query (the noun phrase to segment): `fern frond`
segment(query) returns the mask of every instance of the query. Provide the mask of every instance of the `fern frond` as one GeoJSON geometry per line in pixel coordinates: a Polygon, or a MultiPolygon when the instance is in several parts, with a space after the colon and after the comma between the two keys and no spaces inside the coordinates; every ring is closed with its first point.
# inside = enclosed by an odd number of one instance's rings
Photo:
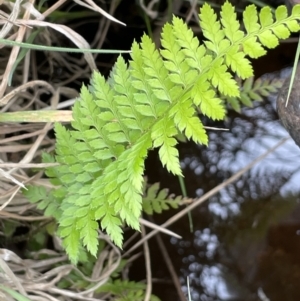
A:
{"type": "MultiPolygon", "coordinates": [[[[83,246],[92,254],[96,255],[98,243],[98,222],[108,234],[116,245],[121,247],[123,239],[122,227],[125,223],[135,229],[139,230],[139,219],[143,206],[143,193],[145,162],[148,152],[154,148],[158,148],[160,160],[167,170],[176,175],[182,175],[176,138],[181,134],[196,143],[207,144],[208,138],[198,112],[214,120],[219,120],[225,117],[225,99],[238,109],[241,102],[249,105],[249,99],[257,99],[269,90],[259,85],[247,91],[246,86],[251,86],[247,79],[253,76],[253,70],[248,57],[255,58],[265,54],[267,48],[273,48],[278,44],[278,40],[286,38],[293,32],[299,31],[300,8],[296,5],[289,17],[286,8],[281,6],[276,9],[275,16],[267,6],[258,13],[254,5],[248,6],[242,16],[246,32],[242,31],[232,5],[226,1],[221,10],[221,16],[219,20],[213,9],[206,2],[201,8],[199,18],[205,41],[201,44],[181,18],[174,17],[171,24],[166,24],[163,29],[161,41],[163,48],[159,52],[149,37],[144,35],[140,43],[134,42],[132,46],[131,59],[128,65],[123,58],[119,57],[107,81],[99,72],[94,72],[89,88],[82,86],[80,100],[74,103],[72,129],[70,130],[59,124],[55,126],[57,140],[56,149],[56,160],[61,165],[46,170],[51,182],[59,188],[49,192],[50,198],[56,198],[55,204],[58,208],[59,233],[72,261],[76,262],[83,246]],[[244,80],[244,88],[241,92],[233,74],[244,80]]],[[[45,192],[32,191],[27,195],[37,202],[45,192]]],[[[50,203],[44,202],[41,208],[50,208],[50,203]]]]}
{"type": "Polygon", "coordinates": [[[286,6],[280,6],[276,9],[275,14],[275,23],[271,9],[267,7],[262,8],[258,17],[258,14],[255,5],[249,5],[246,9],[243,15],[244,19],[244,24],[249,38],[243,42],[244,52],[252,58],[256,58],[265,54],[266,50],[262,46],[269,48],[275,48],[279,43],[279,39],[285,39],[289,37],[291,32],[295,32],[299,31],[299,25],[295,17],[299,13],[299,9],[295,6],[290,17],[288,17],[287,10],[286,6]],[[258,18],[260,22],[259,25],[258,18]]]}
{"type": "Polygon", "coordinates": [[[180,206],[181,198],[171,199],[173,198],[169,197],[168,190],[166,189],[159,190],[160,186],[159,183],[155,183],[147,188],[144,193],[143,200],[143,211],[148,214],[151,215],[155,212],[156,213],[162,213],[162,211],[167,210],[171,208],[176,209],[180,206]]]}
{"type": "Polygon", "coordinates": [[[37,208],[44,211],[44,215],[54,217],[55,219],[59,219],[61,215],[62,212],[60,206],[60,201],[64,196],[64,192],[62,196],[61,193],[61,189],[60,189],[53,191],[47,192],[46,188],[41,186],[29,186],[26,188],[28,189],[23,191],[23,194],[34,203],[37,203],[37,208]]]}
{"type": "Polygon", "coordinates": [[[196,70],[191,69],[187,61],[186,60],[186,56],[177,42],[177,39],[171,25],[167,23],[163,28],[162,35],[162,45],[164,48],[160,52],[163,57],[166,61],[164,63],[169,72],[169,77],[171,81],[175,84],[180,85],[184,88],[188,86],[193,82],[194,78],[197,74],[196,70]]]}
{"type": "MultiPolygon", "coordinates": [[[[278,92],[282,85],[283,81],[279,79],[275,79],[271,80],[267,78],[259,78],[254,81],[254,76],[246,80],[240,84],[240,88],[241,92],[240,101],[245,105],[249,107],[253,107],[253,101],[262,101],[266,97],[274,93],[278,92]]],[[[230,104],[235,111],[240,112],[240,108],[239,99],[230,97],[226,99],[230,104]]]]}
{"type": "MultiPolygon", "coordinates": [[[[100,287],[99,292],[109,293],[109,294],[114,296],[112,300],[119,301],[125,301],[132,300],[141,301],[145,299],[145,293],[146,285],[142,283],[135,282],[126,280],[121,280],[117,279],[119,280],[110,281],[106,283],[102,286],[100,287]]],[[[161,301],[156,296],[152,295],[151,295],[149,299],[151,301],[161,301]]]]}

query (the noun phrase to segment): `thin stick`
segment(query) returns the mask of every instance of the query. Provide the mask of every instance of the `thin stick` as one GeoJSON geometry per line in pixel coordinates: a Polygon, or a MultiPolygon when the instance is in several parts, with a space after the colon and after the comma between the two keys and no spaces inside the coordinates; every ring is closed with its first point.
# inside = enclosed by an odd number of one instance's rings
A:
{"type": "MultiPolygon", "coordinates": [[[[149,246],[147,241],[145,241],[143,245],[144,247],[145,264],[146,268],[146,276],[147,284],[144,301],[149,301],[151,297],[152,289],[152,275],[151,266],[150,253],[149,246]]],[[[145,237],[146,233],[145,228],[142,224],[141,229],[142,237],[145,237]]]]}
{"type": "Polygon", "coordinates": [[[5,163],[0,163],[0,168],[35,168],[46,168],[58,166],[61,164],[57,163],[9,163],[3,162],[5,163]]]}
{"type": "Polygon", "coordinates": [[[140,222],[141,224],[146,226],[152,229],[158,230],[158,231],[174,237],[177,238],[182,239],[182,237],[172,231],[169,230],[157,225],[142,218],[140,218],[140,222]]]}
{"type": "Polygon", "coordinates": [[[177,275],[171,260],[166,248],[163,242],[160,234],[157,234],[156,237],[157,242],[161,252],[163,256],[163,258],[166,264],[172,279],[175,287],[177,291],[179,297],[181,301],[186,301],[186,299],[182,291],[180,282],[177,275]]]}

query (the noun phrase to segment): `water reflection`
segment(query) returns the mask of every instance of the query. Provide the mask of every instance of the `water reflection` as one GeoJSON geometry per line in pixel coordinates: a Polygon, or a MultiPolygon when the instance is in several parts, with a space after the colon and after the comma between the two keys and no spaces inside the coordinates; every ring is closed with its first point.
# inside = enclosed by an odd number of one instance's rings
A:
{"type": "MultiPolygon", "coordinates": [[[[188,225],[180,224],[179,234],[183,234],[184,240],[171,239],[171,244],[176,248],[180,264],[180,274],[183,290],[187,292],[186,277],[190,279],[192,301],[235,300],[251,301],[261,300],[265,301],[300,300],[300,293],[298,286],[300,279],[300,207],[299,203],[300,189],[300,150],[291,139],[246,174],[235,183],[228,186],[202,206],[193,212],[194,234],[189,234],[188,225]]],[[[233,113],[224,124],[231,132],[210,132],[210,144],[208,148],[196,147],[189,144],[182,145],[180,150],[187,188],[199,197],[225,180],[275,144],[282,138],[288,135],[278,120],[274,107],[274,99],[271,98],[253,108],[244,110],[242,115],[233,113]]]]}

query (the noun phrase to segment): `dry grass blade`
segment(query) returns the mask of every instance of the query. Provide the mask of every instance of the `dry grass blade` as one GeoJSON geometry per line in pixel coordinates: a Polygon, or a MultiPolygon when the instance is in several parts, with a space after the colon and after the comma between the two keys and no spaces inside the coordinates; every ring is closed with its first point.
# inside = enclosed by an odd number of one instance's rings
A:
{"type": "Polygon", "coordinates": [[[40,80],[36,80],[34,81],[28,82],[18,87],[0,99],[0,107],[6,105],[12,98],[16,96],[21,92],[29,88],[32,88],[36,86],[43,86],[45,87],[54,94],[55,91],[51,85],[45,81],[40,80]]]}
{"type": "Polygon", "coordinates": [[[26,188],[23,183],[20,182],[12,176],[10,175],[11,174],[7,172],[0,168],[0,176],[4,177],[10,180],[19,186],[25,189],[26,189],[26,188]]]}
{"type": "MultiPolygon", "coordinates": [[[[2,80],[0,87],[0,98],[3,96],[7,87],[8,81],[10,77],[10,74],[19,53],[20,47],[13,47],[12,51],[11,52],[6,66],[5,71],[3,75],[2,80]]],[[[15,41],[20,42],[22,41],[24,37],[26,32],[26,28],[25,26],[21,26],[18,31],[16,37],[15,41]]],[[[23,16],[23,20],[28,20],[30,17],[30,12],[27,8],[23,16]]],[[[19,1],[14,4],[17,5],[17,3],[19,8],[21,1],[19,3],[19,1]]],[[[2,102],[3,101],[0,100],[0,107],[2,102]]]]}
{"type": "Polygon", "coordinates": [[[25,2],[22,6],[28,10],[29,10],[31,15],[32,15],[38,19],[42,20],[44,17],[33,5],[33,4],[29,2],[25,2]]]}
{"type": "Polygon", "coordinates": [[[16,20],[18,16],[20,11],[20,7],[22,0],[16,0],[14,4],[10,2],[4,3],[8,6],[12,6],[13,8],[10,15],[8,17],[6,14],[2,13],[3,16],[7,18],[7,20],[3,27],[1,28],[0,33],[0,38],[4,38],[10,31],[14,25],[14,21],[16,20]]]}
{"type": "Polygon", "coordinates": [[[0,211],[2,211],[12,200],[18,192],[19,191],[21,187],[27,189],[25,186],[23,187],[19,185],[15,190],[7,201],[0,207],[0,211]]]}
{"type": "MultiPolygon", "coordinates": [[[[10,268],[9,266],[2,257],[0,254],[0,270],[3,271],[3,278],[6,278],[6,281],[1,281],[2,283],[9,282],[13,283],[13,284],[22,295],[27,296],[27,294],[21,283],[10,268]]],[[[1,249],[0,250],[3,255],[4,253],[4,258],[7,257],[7,250],[1,249]]],[[[2,278],[1,275],[0,273],[0,278],[2,278]]]]}
{"type": "Polygon", "coordinates": [[[126,24],[118,20],[106,12],[94,3],[94,1],[90,0],[84,0],[89,4],[87,4],[80,0],[75,0],[73,1],[80,5],[90,9],[94,11],[98,12],[107,18],[112,21],[120,24],[126,26],[126,24]]]}
{"type": "Polygon", "coordinates": [[[57,9],[68,1],[66,0],[59,0],[46,10],[42,15],[43,17],[41,18],[44,18],[51,14],[53,12],[57,10],[59,10],[57,9]]]}
{"type": "Polygon", "coordinates": [[[182,237],[172,231],[169,230],[165,228],[150,222],[141,218],[140,217],[140,222],[141,224],[153,229],[155,229],[161,232],[176,238],[181,239],[182,237]]]}
{"type": "Polygon", "coordinates": [[[16,167],[21,168],[40,168],[42,169],[57,166],[60,164],[58,163],[0,163],[0,167],[3,168],[14,168],[16,167]]]}
{"type": "Polygon", "coordinates": [[[34,123],[49,122],[70,122],[73,120],[72,115],[72,111],[54,111],[46,110],[44,111],[32,111],[16,112],[0,113],[0,122],[30,122],[34,123]]]}
{"type": "MultiPolygon", "coordinates": [[[[121,257],[119,250],[108,242],[110,249],[106,248],[99,255],[96,265],[91,275],[84,275],[81,270],[74,266],[67,263],[67,256],[48,250],[42,250],[36,253],[32,253],[32,259],[22,259],[13,252],[5,249],[0,249],[0,267],[5,273],[0,273],[1,283],[8,288],[15,290],[16,289],[33,300],[78,300],[101,301],[101,296],[95,296],[95,291],[100,287],[107,282],[112,273],[114,273],[119,266],[121,257]],[[86,283],[86,286],[75,288],[61,289],[58,284],[64,279],[71,282],[75,275],[79,282],[86,283]],[[38,258],[45,255],[52,258],[40,260],[38,258]]],[[[100,238],[107,240],[105,237],[100,235],[100,238]]]]}
{"type": "MultiPolygon", "coordinates": [[[[49,27],[61,33],[65,36],[79,48],[86,49],[90,49],[90,46],[88,42],[80,35],[70,28],[64,25],[60,24],[55,24],[48,22],[37,20],[16,20],[21,24],[29,26],[44,27],[49,27]]],[[[84,56],[91,70],[97,70],[97,68],[93,57],[91,53],[84,53],[84,56]]]]}

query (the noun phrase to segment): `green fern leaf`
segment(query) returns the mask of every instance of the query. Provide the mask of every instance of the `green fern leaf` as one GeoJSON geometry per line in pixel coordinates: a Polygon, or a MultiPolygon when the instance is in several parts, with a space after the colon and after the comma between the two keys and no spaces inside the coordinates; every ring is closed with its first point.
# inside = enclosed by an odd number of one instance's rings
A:
{"type": "Polygon", "coordinates": [[[222,7],[221,10],[221,23],[222,23],[225,36],[233,43],[240,40],[244,38],[244,32],[240,30],[240,24],[235,13],[234,8],[230,3],[226,1],[222,7]]]}
{"type": "Polygon", "coordinates": [[[286,6],[280,5],[282,6],[277,7],[276,11],[275,12],[276,20],[279,21],[286,19],[288,15],[286,6]]]}
{"type": "Polygon", "coordinates": [[[277,37],[281,39],[285,39],[289,37],[290,36],[290,32],[287,27],[286,28],[283,24],[279,24],[279,25],[273,28],[273,31],[277,37]]]}
{"type": "MultiPolygon", "coordinates": [[[[145,284],[126,280],[122,280],[119,279],[115,280],[110,280],[103,285],[99,288],[99,292],[105,292],[114,295],[113,300],[118,301],[128,301],[130,300],[141,301],[145,299],[145,291],[146,287],[145,284]]],[[[151,295],[149,299],[151,301],[161,301],[156,296],[152,295],[151,295]]]]}
{"type": "Polygon", "coordinates": [[[232,71],[236,73],[237,75],[243,79],[245,79],[253,75],[253,70],[251,64],[249,60],[245,58],[245,54],[243,52],[239,52],[238,50],[239,46],[234,46],[227,52],[226,57],[226,64],[231,67],[232,71]]]}
{"type": "Polygon", "coordinates": [[[203,76],[196,82],[191,92],[191,96],[193,99],[193,101],[196,106],[200,106],[201,113],[213,119],[214,120],[220,120],[224,118],[225,114],[225,110],[220,99],[215,97],[215,91],[211,89],[211,87],[208,81],[207,82],[207,77],[203,76]]]}
{"type": "Polygon", "coordinates": [[[199,118],[194,115],[196,115],[196,111],[191,100],[192,99],[186,99],[184,102],[178,103],[171,109],[171,115],[174,111],[174,119],[176,126],[181,132],[185,132],[185,136],[189,139],[191,139],[197,143],[206,145],[208,143],[208,139],[207,135],[199,118]]]}
{"type": "Polygon", "coordinates": [[[294,5],[292,11],[292,17],[296,19],[298,19],[300,14],[300,5],[294,5]]]}
{"type": "Polygon", "coordinates": [[[176,37],[176,41],[181,48],[185,56],[186,61],[190,67],[200,72],[205,68],[208,67],[212,60],[211,55],[206,54],[206,50],[204,46],[199,44],[199,40],[194,36],[192,30],[188,29],[187,25],[182,21],[184,20],[174,17],[172,23],[173,24],[172,28],[176,37]]]}
{"type": "Polygon", "coordinates": [[[261,43],[265,46],[269,48],[274,48],[279,45],[279,43],[278,38],[270,31],[272,30],[268,30],[264,32],[263,32],[259,37],[261,43]]]}
{"type": "Polygon", "coordinates": [[[241,112],[241,107],[240,102],[237,98],[233,97],[229,97],[228,96],[227,101],[229,104],[233,109],[234,110],[239,113],[241,112]]]}
{"type": "Polygon", "coordinates": [[[211,7],[211,6],[206,3],[203,6],[199,15],[199,17],[201,20],[201,25],[203,33],[203,34],[208,40],[209,41],[205,41],[205,46],[206,44],[207,48],[216,53],[217,55],[224,50],[229,47],[230,43],[225,37],[224,31],[221,27],[221,22],[217,20],[217,17],[214,11],[211,7]]]}
{"type": "MultiPolygon", "coordinates": [[[[111,280],[100,287],[99,291],[102,292],[106,292],[111,293],[118,296],[126,295],[131,291],[137,291],[144,290],[145,288],[145,284],[131,281],[116,279],[118,280],[111,281],[111,280]]],[[[131,300],[135,300],[137,299],[133,299],[131,300]]]]}
{"type": "Polygon", "coordinates": [[[155,212],[156,213],[161,213],[165,210],[169,210],[170,208],[177,209],[182,198],[178,198],[175,200],[169,197],[168,196],[168,190],[166,189],[159,190],[160,186],[159,183],[156,183],[147,188],[144,193],[143,200],[143,211],[148,214],[151,215],[155,212]]]}
{"type": "MultiPolygon", "coordinates": [[[[84,207],[85,211],[82,215],[82,216],[78,221],[76,224],[78,230],[80,230],[80,237],[89,252],[94,256],[96,256],[98,249],[98,223],[96,222],[92,211],[88,211],[88,207],[84,207]]],[[[78,216],[78,212],[77,211],[76,216],[78,216]]]]}
{"type": "MultiPolygon", "coordinates": [[[[70,219],[69,221],[69,225],[67,226],[68,227],[60,228],[58,233],[63,239],[63,245],[66,250],[67,254],[68,254],[71,261],[75,264],[78,262],[78,259],[80,251],[81,246],[80,239],[80,234],[78,230],[76,228],[76,223],[74,223],[74,219],[70,219]]],[[[68,220],[64,219],[63,221],[65,227],[68,220]]]]}
{"type": "Polygon", "coordinates": [[[260,22],[263,28],[264,28],[273,24],[274,21],[273,18],[272,12],[270,7],[266,6],[260,10],[259,17],[260,22]]]}
{"type": "MultiPolygon", "coordinates": [[[[144,67],[144,60],[138,44],[134,42],[132,46],[132,51],[131,55],[132,59],[130,62],[132,79],[132,85],[138,90],[134,95],[135,99],[138,104],[142,104],[148,107],[152,114],[150,117],[152,116],[153,118],[146,118],[146,121],[143,129],[147,129],[152,123],[154,118],[156,118],[163,113],[167,109],[168,103],[167,101],[161,101],[155,96],[153,91],[148,82],[148,77],[145,72],[144,67]]],[[[143,111],[138,111],[142,114],[143,111]]],[[[137,107],[138,109],[141,107],[137,107]]]]}
{"type": "MultiPolygon", "coordinates": [[[[241,102],[251,106],[254,99],[258,100],[272,91],[272,82],[252,81],[253,70],[247,56],[254,58],[264,55],[267,48],[272,48],[278,45],[278,40],[288,37],[291,32],[299,31],[300,6],[293,7],[292,15],[288,17],[286,8],[282,7],[277,8],[274,15],[268,7],[262,8],[258,14],[254,5],[248,6],[244,12],[243,17],[246,33],[241,30],[233,7],[227,0],[222,7],[219,20],[213,9],[206,2],[201,8],[199,17],[205,40],[201,44],[181,18],[174,17],[171,24],[166,24],[163,29],[161,43],[163,48],[159,52],[150,38],[144,35],[140,43],[133,42],[129,65],[120,55],[107,80],[97,72],[93,74],[90,86],[81,88],[80,99],[73,107],[72,129],[68,129],[60,124],[54,125],[57,140],[55,161],[60,165],[46,169],[50,182],[57,187],[47,192],[44,188],[28,190],[27,196],[48,214],[55,217],[59,223],[58,232],[69,255],[75,264],[83,253],[83,247],[96,256],[98,245],[98,226],[107,233],[115,244],[121,248],[123,239],[122,225],[126,224],[139,231],[139,219],[143,210],[156,211],[167,209],[166,194],[154,192],[158,201],[152,205],[143,205],[145,159],[152,148],[159,148],[159,159],[168,170],[176,175],[182,175],[177,147],[179,134],[197,143],[208,144],[208,139],[201,120],[202,114],[213,120],[225,119],[225,100],[239,111],[241,102]],[[244,80],[240,89],[233,74],[244,80]]],[[[44,155],[43,162],[55,162],[51,156],[44,155]]]]}
{"type": "Polygon", "coordinates": [[[184,87],[188,87],[189,85],[193,83],[195,76],[197,76],[197,72],[191,68],[186,60],[186,56],[184,52],[181,48],[179,43],[178,43],[176,38],[175,33],[171,25],[167,23],[163,28],[162,35],[162,46],[165,48],[160,51],[161,55],[167,60],[164,63],[169,72],[170,72],[169,77],[174,84],[178,84],[184,87]]]}
{"type": "Polygon", "coordinates": [[[127,170],[129,179],[131,183],[140,194],[142,192],[143,182],[144,162],[147,155],[147,151],[152,147],[151,133],[149,132],[149,133],[144,135],[132,148],[130,154],[126,154],[127,160],[124,160],[125,165],[127,162],[127,166],[123,166],[125,167],[123,168],[127,170]]]}
{"type": "Polygon", "coordinates": [[[243,20],[245,28],[248,34],[255,33],[256,33],[260,30],[261,26],[259,25],[258,20],[257,10],[255,5],[248,5],[243,13],[243,20]]]}
{"type": "Polygon", "coordinates": [[[106,204],[102,204],[102,206],[96,211],[95,216],[97,219],[101,219],[101,225],[102,229],[107,231],[108,234],[116,245],[121,248],[122,248],[123,237],[122,233],[123,233],[121,226],[122,224],[119,218],[115,216],[115,213],[112,207],[110,207],[108,203],[106,204]]]}
{"type": "Polygon", "coordinates": [[[211,68],[208,73],[208,76],[211,81],[212,85],[216,88],[218,88],[221,93],[226,95],[233,96],[237,96],[239,95],[239,91],[238,86],[236,82],[232,77],[232,75],[228,72],[227,71],[227,67],[223,64],[223,60],[221,59],[216,59],[211,67],[211,68]]]}
{"type": "MultiPolygon", "coordinates": [[[[31,202],[36,203],[43,199],[47,198],[47,192],[45,187],[39,186],[27,186],[27,191],[25,188],[23,192],[23,193],[27,198],[31,200],[31,202]]],[[[43,209],[45,208],[44,205],[40,204],[39,204],[43,209]]]]}
{"type": "Polygon", "coordinates": [[[266,54],[266,51],[257,40],[257,37],[252,37],[250,38],[249,38],[243,42],[243,50],[245,54],[250,56],[252,58],[257,58],[262,56],[266,54]]]}
{"type": "Polygon", "coordinates": [[[177,95],[181,93],[182,89],[178,86],[171,82],[171,81],[168,77],[168,72],[159,53],[155,48],[155,44],[152,41],[148,36],[144,35],[142,38],[141,46],[145,65],[145,74],[149,77],[148,81],[153,90],[154,94],[158,99],[172,103],[174,98],[177,95]]]}
{"type": "MultiPolygon", "coordinates": [[[[282,85],[282,80],[275,79],[271,80],[267,78],[262,79],[260,78],[254,81],[254,77],[251,77],[240,83],[240,87],[241,93],[240,101],[245,105],[249,107],[253,107],[253,101],[261,101],[265,98],[262,98],[268,96],[272,93],[278,93],[278,92],[282,85]]],[[[238,111],[240,110],[240,106],[237,98],[231,97],[226,99],[230,103],[234,110],[238,111]]]]}
{"type": "Polygon", "coordinates": [[[159,154],[162,164],[166,166],[167,170],[175,175],[182,175],[178,156],[179,156],[178,150],[174,147],[177,143],[176,139],[172,137],[176,136],[177,132],[176,128],[175,128],[173,120],[168,119],[164,118],[157,122],[153,128],[152,134],[153,144],[154,147],[159,147],[159,154]]]}

